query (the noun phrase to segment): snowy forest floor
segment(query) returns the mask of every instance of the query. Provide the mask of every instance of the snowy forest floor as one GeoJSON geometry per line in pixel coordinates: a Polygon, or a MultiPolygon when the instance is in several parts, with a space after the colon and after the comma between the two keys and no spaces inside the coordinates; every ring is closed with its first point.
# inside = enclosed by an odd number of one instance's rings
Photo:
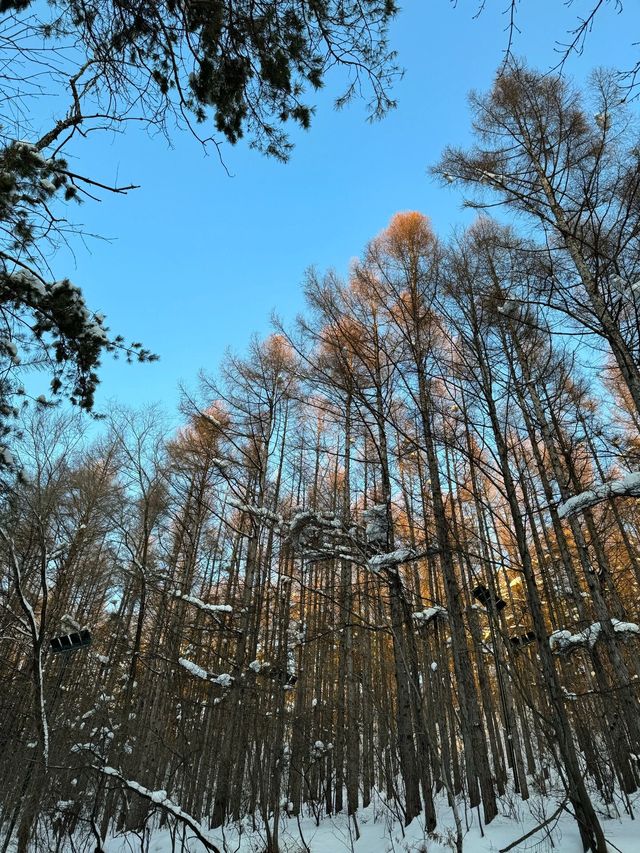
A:
{"type": "MultiPolygon", "coordinates": [[[[425,832],[422,815],[404,828],[394,809],[388,806],[381,797],[377,797],[366,809],[360,809],[357,816],[360,838],[356,840],[353,824],[345,814],[321,817],[318,826],[313,815],[296,818],[283,816],[280,821],[279,844],[282,853],[341,853],[348,850],[357,853],[445,853],[455,849],[455,823],[445,798],[438,798],[438,828],[432,833],[425,832]]],[[[533,796],[525,802],[514,796],[501,798],[499,815],[488,826],[480,828],[477,811],[471,812],[460,802],[461,818],[465,829],[463,849],[467,853],[496,853],[508,849],[514,853],[546,853],[553,850],[559,853],[583,853],[576,822],[565,809],[557,818],[527,838],[522,838],[555,814],[563,797],[550,794],[545,797],[533,796]]],[[[150,828],[143,834],[130,832],[108,838],[105,848],[107,853],[205,853],[204,845],[180,825],[175,833],[167,827],[159,828],[150,828]]],[[[229,824],[224,829],[210,830],[206,836],[224,853],[261,853],[266,849],[266,835],[249,818],[237,824],[229,824]]],[[[638,853],[640,849],[639,824],[624,811],[620,802],[620,817],[613,806],[609,810],[596,806],[611,853],[638,853]]],[[[95,841],[88,837],[85,844],[74,845],[76,850],[95,851],[95,841]]],[[[631,797],[632,812],[640,812],[640,793],[631,797]]],[[[65,853],[72,850],[70,846],[62,848],[65,853]]]]}

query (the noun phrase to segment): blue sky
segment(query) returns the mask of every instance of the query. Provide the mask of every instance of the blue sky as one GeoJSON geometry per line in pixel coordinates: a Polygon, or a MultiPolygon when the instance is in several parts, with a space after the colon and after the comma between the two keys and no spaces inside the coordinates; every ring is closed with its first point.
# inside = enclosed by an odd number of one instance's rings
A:
{"type": "MultiPolygon", "coordinates": [[[[193,386],[200,367],[214,372],[227,347],[241,352],[252,333],[267,334],[272,311],[289,320],[302,310],[301,283],[307,266],[346,272],[350,261],[397,211],[415,209],[427,214],[442,237],[469,218],[460,208],[460,194],[435,185],[427,172],[447,143],[466,144],[471,139],[466,95],[471,88],[487,89],[506,46],[506,0],[488,0],[484,13],[475,21],[476,0],[459,0],[456,9],[446,0],[407,0],[390,34],[406,76],[395,88],[399,107],[379,123],[366,123],[363,105],[356,103],[337,113],[332,107],[335,85],[321,93],[311,131],[296,133],[296,148],[288,165],[268,160],[243,144],[223,150],[231,177],[227,177],[214,152],[209,158],[187,134],[175,134],[171,149],[161,137],[151,138],[133,127],[121,135],[93,136],[82,151],[81,169],[99,180],[142,185],[127,197],[107,197],[99,204],[88,202],[73,213],[89,231],[112,239],[75,243],[75,259],[61,255],[53,264],[56,277],[68,276],[83,288],[91,307],[106,314],[112,330],[142,343],[162,356],[157,364],[128,366],[105,358],[97,404],[99,410],[109,399],[136,406],[158,401],[173,412],[179,399],[178,382],[193,386]]],[[[523,33],[516,38],[515,53],[545,70],[558,59],[553,46],[589,0],[577,0],[568,10],[562,0],[524,0],[518,19],[523,33]]],[[[631,43],[640,22],[635,0],[629,0],[624,15],[615,15],[613,5],[604,9],[581,57],[573,57],[566,70],[580,81],[597,65],[631,66],[635,56],[631,43]]]]}

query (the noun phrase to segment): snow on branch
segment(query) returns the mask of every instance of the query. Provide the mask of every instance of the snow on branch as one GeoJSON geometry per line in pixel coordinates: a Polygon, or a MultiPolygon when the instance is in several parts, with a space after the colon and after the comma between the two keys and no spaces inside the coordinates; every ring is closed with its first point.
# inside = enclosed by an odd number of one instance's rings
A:
{"type": "Polygon", "coordinates": [[[235,507],[274,524],[288,545],[308,562],[313,562],[334,559],[343,559],[364,567],[375,573],[394,570],[401,564],[437,553],[437,549],[432,548],[419,552],[406,548],[371,555],[372,551],[381,549],[388,542],[389,524],[386,504],[369,506],[362,514],[363,523],[359,524],[349,520],[341,520],[335,513],[299,507],[293,509],[290,516],[286,518],[271,511],[231,501],[235,507]]]}
{"type": "Polygon", "coordinates": [[[282,524],[282,516],[267,507],[244,503],[236,498],[232,497],[228,499],[228,504],[241,512],[244,512],[259,519],[265,520],[277,524],[282,524]]]}
{"type": "MultiPolygon", "coordinates": [[[[38,726],[44,764],[47,768],[49,761],[49,729],[45,699],[42,648],[46,623],[47,589],[45,576],[41,576],[41,586],[42,602],[39,621],[36,615],[34,608],[26,596],[23,579],[21,562],[16,552],[14,540],[3,527],[0,527],[0,539],[7,547],[12,567],[14,583],[20,604],[25,615],[25,621],[31,636],[32,669],[37,702],[38,726]]],[[[43,565],[46,565],[45,555],[43,555],[43,565]]]]}
{"type": "Polygon", "coordinates": [[[425,625],[434,620],[439,618],[441,619],[448,620],[448,614],[445,608],[438,605],[431,606],[433,607],[423,609],[423,610],[412,614],[414,620],[420,624],[425,625]]]}
{"type": "Polygon", "coordinates": [[[372,572],[376,573],[386,569],[392,569],[415,558],[415,553],[410,549],[398,549],[392,552],[377,554],[371,557],[367,562],[367,566],[372,572]]]}
{"type": "Polygon", "coordinates": [[[321,526],[320,520],[318,514],[312,510],[303,510],[294,514],[289,523],[288,539],[294,547],[300,547],[303,541],[303,535],[309,526],[316,528],[321,526]]]}
{"type": "Polygon", "coordinates": [[[182,594],[178,592],[173,592],[172,596],[177,599],[184,601],[206,612],[213,613],[232,613],[233,609],[230,605],[222,604],[209,604],[194,596],[182,594]]]}
{"type": "MultiPolygon", "coordinates": [[[[552,633],[549,638],[550,649],[558,654],[567,653],[577,648],[587,648],[592,649],[601,635],[602,627],[601,622],[595,622],[579,632],[573,634],[568,630],[559,630],[552,633]]],[[[640,635],[640,626],[634,623],[621,621],[612,617],[611,624],[615,633],[626,635],[631,634],[640,635]]]]}
{"type": "Polygon", "coordinates": [[[640,278],[634,282],[624,279],[618,275],[613,275],[609,280],[610,283],[622,296],[634,298],[640,294],[640,278]]]}
{"type": "Polygon", "coordinates": [[[363,518],[366,525],[365,533],[366,531],[367,540],[371,543],[386,543],[388,538],[389,528],[389,520],[387,504],[378,504],[369,507],[363,511],[363,518]]]}
{"type": "Polygon", "coordinates": [[[437,546],[420,551],[416,551],[409,548],[401,548],[394,551],[377,554],[371,557],[367,561],[367,567],[371,571],[375,573],[382,571],[394,571],[398,566],[408,562],[419,560],[439,553],[437,546]]]}
{"type": "Polygon", "coordinates": [[[570,498],[558,506],[558,513],[560,518],[568,517],[591,507],[611,497],[640,497],[640,472],[632,472],[621,479],[594,487],[570,498]]]}
{"type": "Polygon", "coordinates": [[[233,681],[232,676],[226,673],[221,674],[217,676],[213,675],[195,663],[185,658],[179,658],[178,663],[192,675],[206,681],[216,684],[225,688],[231,688],[233,681]]]}
{"type": "Polygon", "coordinates": [[[206,849],[212,853],[220,853],[219,849],[207,836],[207,832],[197,820],[183,810],[167,796],[167,792],[163,790],[152,791],[132,780],[125,779],[118,771],[111,767],[93,767],[104,775],[115,778],[126,788],[136,793],[154,804],[163,808],[177,819],[187,825],[206,849]]]}
{"type": "Polygon", "coordinates": [[[289,519],[284,521],[282,527],[286,540],[293,550],[303,554],[308,561],[323,560],[335,558],[346,559],[359,564],[363,564],[366,545],[362,528],[340,521],[332,512],[321,512],[310,509],[298,509],[289,519]]]}

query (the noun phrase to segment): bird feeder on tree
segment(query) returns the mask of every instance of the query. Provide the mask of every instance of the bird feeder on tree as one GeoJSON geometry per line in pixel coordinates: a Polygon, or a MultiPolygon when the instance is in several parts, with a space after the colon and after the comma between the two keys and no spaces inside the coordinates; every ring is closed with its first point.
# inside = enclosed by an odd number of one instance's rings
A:
{"type": "Polygon", "coordinates": [[[87,628],[80,631],[75,631],[68,634],[55,637],[50,640],[50,648],[53,653],[69,653],[89,646],[92,640],[90,631],[87,628]]]}
{"type": "Polygon", "coordinates": [[[479,585],[472,590],[473,595],[485,608],[489,609],[492,604],[498,612],[507,606],[506,602],[501,598],[491,593],[491,591],[486,587],[482,585],[479,585]]]}
{"type": "Polygon", "coordinates": [[[510,641],[513,648],[517,649],[529,644],[536,640],[536,635],[534,631],[528,631],[522,635],[518,635],[510,637],[510,641]]]}

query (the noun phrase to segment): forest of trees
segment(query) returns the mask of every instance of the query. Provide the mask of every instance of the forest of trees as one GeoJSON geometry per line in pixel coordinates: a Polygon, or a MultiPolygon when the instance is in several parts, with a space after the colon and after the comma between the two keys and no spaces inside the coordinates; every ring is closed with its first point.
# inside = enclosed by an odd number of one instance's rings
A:
{"type": "Polygon", "coordinates": [[[358,812],[377,791],[404,825],[423,812],[428,830],[437,831],[435,796],[446,796],[455,816],[459,852],[469,809],[488,824],[508,796],[525,799],[559,783],[586,849],[607,853],[601,815],[632,812],[630,796],[640,786],[640,484],[637,472],[640,449],[640,136],[612,75],[597,74],[588,93],[575,92],[566,80],[513,63],[488,94],[473,96],[475,148],[446,151],[435,174],[464,187],[480,214],[470,227],[444,242],[420,212],[399,212],[353,264],[348,280],[311,270],[305,282],[306,310],[293,325],[276,322],[274,333],[201,376],[197,390],[183,395],[184,428],[170,435],[157,411],[113,410],[97,438],[81,415],[41,405],[22,414],[12,451],[22,476],[6,489],[0,510],[0,849],[61,851],[71,838],[99,852],[109,830],[142,830],[154,813],[169,825],[220,826],[248,815],[259,821],[267,851],[278,851],[281,820],[347,811],[358,835],[358,812]],[[68,656],[50,653],[50,638],[87,627],[94,642],[68,656]]]}

